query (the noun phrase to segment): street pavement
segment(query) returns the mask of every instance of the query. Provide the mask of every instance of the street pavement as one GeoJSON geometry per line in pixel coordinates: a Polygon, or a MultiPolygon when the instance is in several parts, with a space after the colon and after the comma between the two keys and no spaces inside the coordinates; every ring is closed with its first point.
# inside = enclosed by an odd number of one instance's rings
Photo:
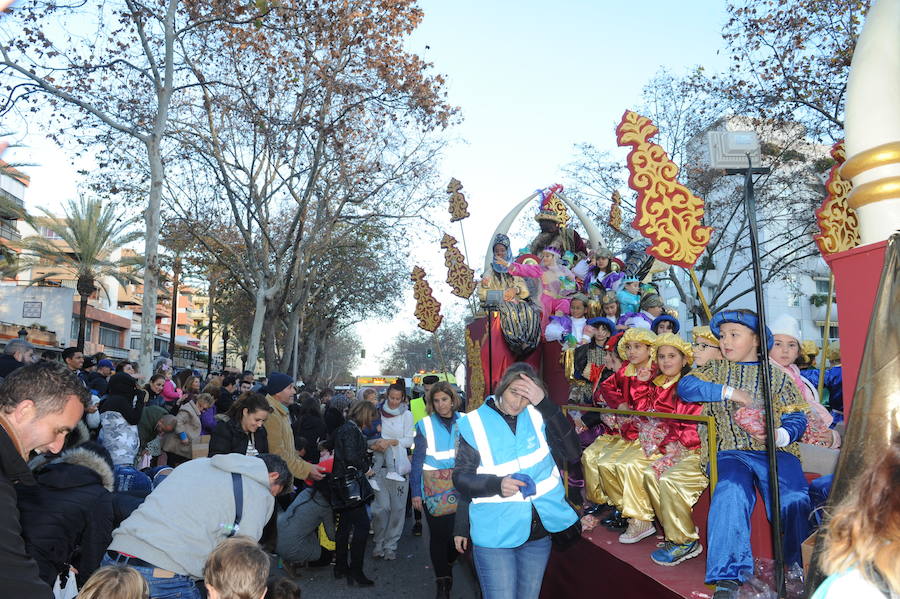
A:
{"type": "MultiPolygon", "coordinates": [[[[349,587],[345,580],[335,580],[331,568],[304,568],[295,580],[301,588],[303,599],[337,599],[365,597],[389,597],[393,599],[429,599],[434,597],[436,589],[433,572],[428,553],[428,534],[427,525],[423,517],[423,536],[415,537],[411,535],[412,518],[407,518],[406,526],[398,547],[397,559],[392,561],[377,560],[372,558],[372,537],[370,536],[366,551],[364,570],[367,576],[375,581],[375,586],[365,588],[349,587]]],[[[480,593],[468,559],[462,557],[453,568],[454,577],[451,599],[479,599],[480,593]]]]}

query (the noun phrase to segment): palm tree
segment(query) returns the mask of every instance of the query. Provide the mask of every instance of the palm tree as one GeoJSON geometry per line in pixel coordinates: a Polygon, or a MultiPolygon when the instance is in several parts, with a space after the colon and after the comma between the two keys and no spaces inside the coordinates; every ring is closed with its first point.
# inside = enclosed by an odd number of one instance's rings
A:
{"type": "Polygon", "coordinates": [[[80,318],[77,345],[78,350],[84,350],[87,301],[99,286],[109,298],[109,291],[103,283],[103,278],[110,277],[123,285],[141,282],[136,269],[142,262],[141,257],[127,258],[114,261],[110,258],[118,250],[144,236],[141,230],[130,230],[137,219],[122,219],[111,204],[104,205],[99,199],[83,199],[79,201],[70,200],[65,210],[66,216],[62,219],[55,217],[45,209],[41,208],[45,218],[39,219],[31,215],[26,216],[27,221],[37,232],[42,227],[54,233],[67,247],[41,236],[32,236],[23,240],[22,247],[28,257],[24,259],[29,266],[44,269],[49,266],[49,270],[32,280],[30,284],[38,284],[52,278],[75,275],[76,279],[76,289],[80,297],[80,318]]]}

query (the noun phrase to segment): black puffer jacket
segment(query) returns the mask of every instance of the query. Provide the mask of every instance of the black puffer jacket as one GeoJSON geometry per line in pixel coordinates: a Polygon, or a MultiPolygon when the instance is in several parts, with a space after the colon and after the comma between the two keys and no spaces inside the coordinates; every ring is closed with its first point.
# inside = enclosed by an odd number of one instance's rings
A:
{"type": "Polygon", "coordinates": [[[6,431],[2,422],[0,422],[0,588],[4,599],[53,599],[52,588],[40,579],[37,564],[27,554],[21,532],[20,521],[16,498],[18,485],[35,485],[34,478],[12,439],[6,431]]]}
{"type": "MultiPolygon", "coordinates": [[[[246,456],[250,436],[242,429],[237,421],[233,420],[218,421],[210,439],[208,458],[219,454],[238,453],[246,456]]],[[[268,453],[268,445],[266,428],[262,425],[254,434],[254,444],[259,454],[268,453]]]]}
{"type": "Polygon", "coordinates": [[[328,433],[325,422],[320,414],[316,413],[308,413],[298,417],[300,418],[292,423],[292,429],[294,437],[295,446],[298,450],[302,449],[299,442],[302,439],[306,441],[306,451],[305,460],[312,463],[318,463],[320,456],[318,444],[327,439],[328,433]]]}
{"type": "Polygon", "coordinates": [[[36,486],[18,488],[18,503],[27,550],[38,563],[41,579],[52,585],[59,572],[66,571],[71,564],[78,570],[77,581],[80,587],[98,567],[105,551],[111,541],[114,519],[113,501],[114,473],[108,457],[93,449],[84,445],[65,451],[59,459],[35,472],[36,486]]]}
{"type": "Polygon", "coordinates": [[[120,413],[130,425],[138,425],[141,415],[147,399],[147,394],[143,389],[138,389],[136,380],[126,373],[122,372],[114,375],[110,378],[108,388],[108,395],[99,405],[99,412],[113,411],[120,413]]]}
{"type": "Polygon", "coordinates": [[[333,435],[334,453],[333,472],[336,476],[344,474],[350,466],[360,471],[365,472],[369,469],[369,463],[366,440],[357,424],[353,420],[348,420],[336,430],[333,435]]]}
{"type": "Polygon", "coordinates": [[[0,379],[4,378],[14,371],[24,366],[25,364],[16,360],[14,355],[6,354],[2,354],[0,357],[0,379]]]}

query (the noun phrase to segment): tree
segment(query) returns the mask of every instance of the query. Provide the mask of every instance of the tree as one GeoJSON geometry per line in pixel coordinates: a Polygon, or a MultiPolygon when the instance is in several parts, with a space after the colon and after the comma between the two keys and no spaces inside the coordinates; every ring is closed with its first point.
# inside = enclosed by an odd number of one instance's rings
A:
{"type": "Polygon", "coordinates": [[[460,316],[446,317],[434,335],[418,329],[412,331],[399,333],[394,340],[386,349],[382,364],[382,373],[410,375],[420,370],[437,370],[442,371],[446,368],[450,373],[455,373],[458,368],[466,362],[465,341],[465,323],[460,316]]]}
{"type": "Polygon", "coordinates": [[[36,113],[49,99],[49,112],[41,112],[55,140],[71,138],[90,146],[111,144],[123,136],[144,150],[142,159],[148,169],[147,207],[144,212],[145,236],[140,367],[143,372],[151,369],[154,347],[155,319],[160,271],[158,258],[161,194],[165,178],[164,147],[168,133],[170,114],[181,94],[197,84],[184,64],[186,40],[200,30],[224,24],[231,31],[259,22],[268,10],[267,3],[192,2],[188,0],[87,2],[72,3],[55,0],[30,0],[22,3],[10,17],[4,19],[0,44],[0,73],[3,77],[6,99],[0,103],[0,116],[24,106],[36,113]]]}
{"type": "Polygon", "coordinates": [[[870,0],[798,0],[775,2],[771,0],[732,0],[728,4],[729,19],[723,32],[733,66],[725,75],[712,81],[735,104],[740,114],[803,124],[814,139],[836,141],[842,138],[846,87],[851,61],[863,18],[870,5],[870,0]]]}
{"type": "Polygon", "coordinates": [[[32,236],[23,240],[22,246],[26,256],[23,260],[23,267],[46,269],[44,273],[32,278],[31,285],[62,276],[76,276],[76,291],[80,294],[79,325],[77,348],[83,352],[85,339],[86,312],[88,299],[99,287],[109,296],[103,279],[110,276],[123,286],[141,281],[134,269],[142,262],[137,258],[116,258],[116,254],[125,246],[142,238],[142,232],[133,229],[135,221],[121,219],[117,214],[115,208],[98,200],[82,198],[79,202],[69,200],[67,205],[65,218],[59,219],[43,208],[44,219],[25,214],[24,219],[38,232],[42,227],[51,230],[64,245],[42,236],[32,236]]]}
{"type": "MultiPolygon", "coordinates": [[[[807,259],[816,255],[811,235],[815,225],[813,210],[823,195],[822,173],[831,165],[823,161],[828,149],[809,141],[805,126],[776,120],[734,117],[735,103],[708,81],[701,69],[694,69],[682,78],[661,70],[644,88],[642,104],[637,111],[651,118],[661,131],[656,140],[680,167],[679,180],[706,202],[703,224],[715,228],[711,240],[699,261],[697,270],[713,312],[727,307],[753,291],[753,284],[744,275],[749,267],[748,248],[748,229],[742,205],[742,183],[707,165],[704,134],[710,129],[755,129],[764,143],[764,165],[771,167],[771,173],[756,182],[759,227],[765,233],[760,242],[764,265],[764,283],[788,280],[808,268],[807,259]]],[[[623,190],[624,223],[632,221],[635,194],[627,189],[627,172],[624,159],[620,161],[588,144],[580,144],[580,155],[566,169],[575,182],[566,185],[570,196],[583,203],[602,222],[606,223],[612,191],[623,190]]],[[[681,269],[671,268],[656,278],[670,281],[691,315],[701,321],[706,320],[695,291],[681,269]]]]}
{"type": "MultiPolygon", "coordinates": [[[[209,64],[190,63],[201,84],[202,102],[195,103],[193,116],[178,121],[186,171],[203,171],[219,194],[245,249],[239,254],[209,248],[255,301],[247,360],[254,365],[261,347],[268,367],[277,360],[275,346],[283,313],[289,340],[299,339],[308,306],[317,306],[315,295],[322,286],[318,264],[342,241],[336,236],[345,226],[409,218],[423,211],[429,198],[419,189],[432,173],[437,146],[428,140],[428,131],[448,125],[455,111],[445,103],[442,78],[429,75],[430,65],[403,49],[403,41],[423,17],[412,0],[376,4],[359,0],[324,3],[327,7],[285,1],[273,13],[274,23],[262,22],[259,29],[227,33],[240,39],[240,48],[211,57],[209,64]],[[223,88],[205,84],[215,72],[236,74],[231,86],[223,88]],[[278,57],[263,70],[257,66],[267,52],[278,57]]],[[[181,212],[197,212],[194,194],[176,201],[181,212]]],[[[209,31],[203,45],[219,47],[222,31],[209,31]]],[[[287,341],[288,361],[297,343],[287,341]]]]}

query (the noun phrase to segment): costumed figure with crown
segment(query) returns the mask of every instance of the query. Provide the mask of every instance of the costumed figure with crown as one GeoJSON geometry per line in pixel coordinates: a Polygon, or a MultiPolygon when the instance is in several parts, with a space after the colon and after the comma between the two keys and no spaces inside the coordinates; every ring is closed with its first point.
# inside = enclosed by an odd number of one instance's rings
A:
{"type": "Polygon", "coordinates": [[[512,273],[508,267],[512,259],[510,240],[506,234],[497,234],[490,247],[491,270],[483,277],[478,289],[479,297],[483,306],[488,308],[490,315],[490,344],[482,345],[482,363],[490,363],[488,371],[493,381],[487,381],[491,388],[499,382],[503,372],[514,362],[524,361],[539,369],[540,365],[540,353],[535,351],[541,339],[541,308],[534,301],[534,296],[525,279],[512,273]]]}
{"type": "Polygon", "coordinates": [[[565,217],[562,211],[554,207],[558,200],[555,196],[555,186],[541,192],[542,199],[539,211],[535,217],[540,226],[541,231],[534,239],[529,247],[532,254],[539,256],[543,250],[549,247],[557,248],[561,254],[569,250],[573,253],[577,261],[584,259],[588,253],[587,248],[583,240],[575,230],[565,226],[565,217]]]}

